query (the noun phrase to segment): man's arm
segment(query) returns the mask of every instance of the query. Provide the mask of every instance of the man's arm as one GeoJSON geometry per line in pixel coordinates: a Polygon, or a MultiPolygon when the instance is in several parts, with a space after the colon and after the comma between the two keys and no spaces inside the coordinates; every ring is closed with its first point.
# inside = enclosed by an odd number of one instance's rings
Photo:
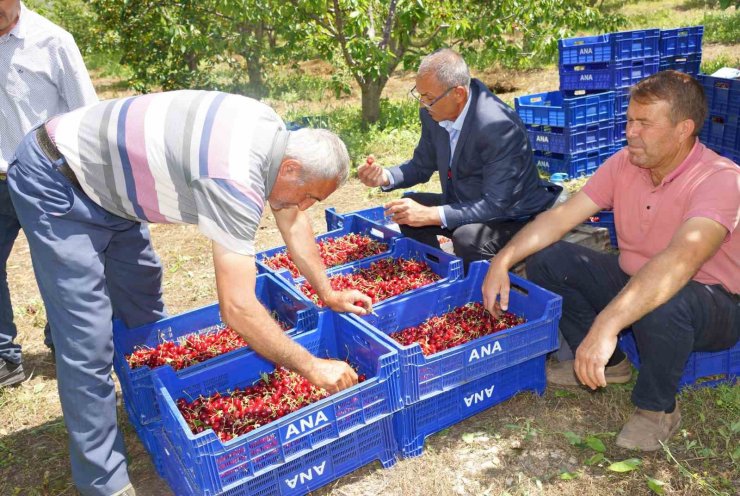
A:
{"type": "Polygon", "coordinates": [[[691,279],[706,261],[710,259],[720,247],[729,231],[719,222],[706,218],[697,217],[686,220],[676,232],[667,248],[655,256],[636,273],[622,290],[604,309],[596,318],[591,328],[576,352],[575,371],[582,382],[593,389],[606,385],[604,369],[616,346],[618,333],[675,296],[691,279]]]}
{"type": "Polygon", "coordinates": [[[348,364],[340,361],[317,358],[300,345],[288,337],[258,300],[255,293],[256,273],[254,258],[232,252],[213,242],[213,259],[221,314],[225,322],[245,339],[251,348],[269,360],[298,373],[315,385],[333,393],[351,386],[357,383],[357,375],[348,364]]]}
{"type": "Polygon", "coordinates": [[[574,227],[601,209],[582,191],[574,195],[570,200],[542,213],[515,235],[497,255],[493,258],[482,287],[484,307],[494,314],[498,314],[497,298],[500,298],[500,308],[505,311],[508,309],[510,282],[508,273],[513,266],[527,257],[559,240],[574,227]]]}
{"type": "Polygon", "coordinates": [[[332,289],[319,253],[310,222],[306,214],[296,208],[284,208],[279,210],[273,210],[277,225],[286,244],[292,259],[300,271],[314,288],[321,299],[331,308],[336,311],[351,312],[360,315],[366,315],[372,311],[372,299],[357,290],[341,291],[336,291],[332,289]],[[362,306],[356,305],[355,302],[360,302],[362,306]]]}
{"type": "Polygon", "coordinates": [[[98,98],[81,54],[72,36],[67,34],[66,36],[62,36],[60,40],[61,45],[59,55],[63,73],[57,85],[69,111],[98,102],[98,98]]]}

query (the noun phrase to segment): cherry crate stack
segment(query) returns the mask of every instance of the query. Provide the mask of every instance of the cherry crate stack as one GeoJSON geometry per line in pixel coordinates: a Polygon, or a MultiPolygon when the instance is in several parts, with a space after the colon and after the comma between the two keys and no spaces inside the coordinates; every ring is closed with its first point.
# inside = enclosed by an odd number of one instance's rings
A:
{"type": "Polygon", "coordinates": [[[740,79],[729,79],[704,75],[700,75],[699,80],[704,86],[709,112],[701,132],[700,139],[706,146],[740,165],[740,127],[739,123],[740,105],[740,79]]]}
{"type": "Polygon", "coordinates": [[[646,77],[659,71],[660,67],[660,48],[661,32],[658,28],[611,33],[597,36],[563,39],[559,41],[560,65],[560,89],[567,91],[583,91],[610,90],[614,91],[615,107],[613,118],[614,132],[614,149],[623,147],[625,137],[626,113],[629,100],[629,87],[646,77]]]}

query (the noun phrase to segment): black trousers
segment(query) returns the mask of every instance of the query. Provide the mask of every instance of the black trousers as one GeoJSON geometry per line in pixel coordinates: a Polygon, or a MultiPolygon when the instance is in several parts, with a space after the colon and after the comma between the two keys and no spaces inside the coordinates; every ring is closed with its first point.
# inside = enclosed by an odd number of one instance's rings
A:
{"type": "MultiPolygon", "coordinates": [[[[633,403],[640,408],[653,411],[665,411],[673,408],[678,385],[690,353],[694,351],[717,351],[730,348],[737,343],[740,332],[740,298],[730,294],[719,285],[707,285],[691,281],[670,300],[633,324],[632,328],[640,355],[641,366],[632,397],[633,403]]],[[[563,297],[563,313],[559,328],[574,352],[589,330],[595,318],[627,283],[630,277],[619,268],[617,255],[602,253],[571,243],[560,241],[527,259],[527,277],[537,284],[563,297]]],[[[617,349],[609,363],[613,364],[621,360],[624,355],[617,349]]]]}
{"type": "MultiPolygon", "coordinates": [[[[521,229],[527,224],[528,221],[512,221],[466,224],[452,230],[438,226],[413,227],[404,225],[400,225],[401,232],[406,236],[436,248],[441,248],[436,236],[440,235],[451,238],[455,254],[463,259],[466,269],[470,262],[490,259],[521,229]]],[[[443,195],[436,193],[408,193],[403,196],[409,198],[424,206],[439,206],[443,204],[443,195]]]]}

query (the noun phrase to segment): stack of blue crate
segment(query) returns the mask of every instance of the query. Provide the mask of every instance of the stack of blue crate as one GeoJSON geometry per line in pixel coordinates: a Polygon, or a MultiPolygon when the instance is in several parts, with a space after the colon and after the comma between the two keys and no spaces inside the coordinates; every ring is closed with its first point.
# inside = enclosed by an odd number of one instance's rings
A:
{"type": "Polygon", "coordinates": [[[660,67],[660,30],[656,28],[612,33],[598,36],[564,39],[559,41],[560,59],[560,89],[569,91],[586,90],[614,90],[615,106],[613,118],[614,128],[614,149],[619,149],[624,145],[626,120],[626,112],[629,100],[629,87],[646,77],[659,71],[660,67]]]}
{"type": "Polygon", "coordinates": [[[571,178],[592,174],[611,153],[614,136],[614,92],[607,92],[585,95],[571,95],[561,91],[553,91],[544,93],[523,96],[515,99],[515,108],[527,129],[534,152],[535,163],[543,174],[565,173],[571,178]]]}
{"type": "Polygon", "coordinates": [[[731,79],[702,75],[697,76],[704,87],[709,112],[700,135],[701,142],[718,153],[740,164],[740,124],[739,120],[740,110],[740,79],[731,79]]]}
{"type": "Polygon", "coordinates": [[[546,354],[558,348],[557,326],[561,315],[562,298],[512,274],[510,311],[526,318],[526,323],[429,355],[424,355],[419,344],[402,345],[389,335],[453,311],[472,302],[482,303],[481,287],[489,266],[487,261],[471,263],[466,277],[435,288],[411,292],[386,304],[376,305],[373,315],[350,317],[365,326],[399,354],[403,409],[394,414],[394,431],[401,457],[420,456],[427,437],[504,401],[523,391],[532,391],[542,395],[546,386],[545,371],[546,354]]]}
{"type": "Polygon", "coordinates": [[[695,77],[698,76],[701,62],[703,26],[693,26],[689,27],[661,30],[660,35],[660,70],[677,70],[691,75],[695,77]]]}

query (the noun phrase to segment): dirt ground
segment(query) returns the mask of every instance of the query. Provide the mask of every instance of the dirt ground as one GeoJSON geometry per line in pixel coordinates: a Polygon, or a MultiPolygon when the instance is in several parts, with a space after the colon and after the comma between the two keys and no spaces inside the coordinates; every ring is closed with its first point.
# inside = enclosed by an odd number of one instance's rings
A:
{"type": "MultiPolygon", "coordinates": [[[[738,413],[740,405],[722,405],[722,393],[690,392],[684,397],[685,428],[672,441],[669,452],[637,454],[615,447],[614,437],[632,410],[629,398],[632,383],[593,393],[580,389],[548,388],[543,397],[526,392],[428,438],[421,457],[401,460],[391,469],[382,469],[377,463],[364,467],[315,492],[321,495],[353,496],[374,495],[469,495],[536,494],[573,495],[650,494],[646,481],[650,478],[662,481],[666,495],[740,494],[740,476],[737,462],[727,456],[711,456],[698,450],[697,445],[713,450],[731,452],[740,440],[737,431],[728,431],[724,446],[716,446],[716,434],[725,425],[705,412],[705,408],[727,408],[738,413]],[[569,442],[568,432],[601,439],[605,446],[602,460],[593,460],[596,452],[578,443],[569,442]],[[634,457],[642,460],[639,469],[625,474],[607,470],[609,463],[634,457]]],[[[66,432],[57,395],[54,364],[43,343],[44,311],[33,276],[27,243],[21,234],[10,258],[8,272],[28,380],[19,386],[0,393],[0,495],[77,495],[72,483],[66,446],[66,432]]],[[[165,267],[164,292],[169,313],[175,314],[214,302],[216,295],[209,243],[193,226],[151,225],[153,243],[165,267]]],[[[131,478],[140,496],[155,496],[171,494],[158,475],[120,406],[118,419],[125,432],[131,478]]],[[[372,194],[353,178],[323,204],[309,210],[316,233],[325,232],[323,206],[335,206],[341,213],[379,204],[383,198],[372,194]]],[[[551,69],[524,73],[487,71],[480,76],[489,84],[505,82],[517,89],[503,97],[510,102],[514,95],[555,89],[557,74],[551,69]]],[[[269,211],[264,217],[256,237],[259,251],[283,244],[269,211]]],[[[389,82],[388,92],[392,97],[406,92],[414,75],[401,74],[389,82]]],[[[102,98],[121,95],[121,90],[114,82],[98,81],[102,98]]],[[[732,47],[706,47],[705,57],[716,51],[740,57],[740,44],[732,47]]]]}

